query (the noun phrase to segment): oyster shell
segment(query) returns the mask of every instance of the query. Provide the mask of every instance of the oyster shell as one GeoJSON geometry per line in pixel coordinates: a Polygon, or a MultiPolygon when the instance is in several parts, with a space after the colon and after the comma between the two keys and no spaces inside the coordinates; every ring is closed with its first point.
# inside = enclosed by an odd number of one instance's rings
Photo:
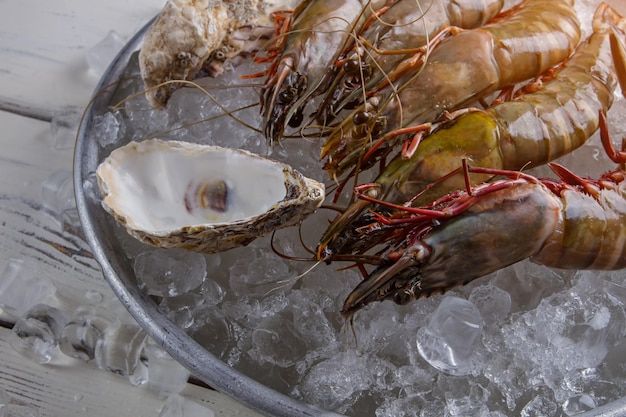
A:
{"type": "Polygon", "coordinates": [[[172,93],[183,85],[179,83],[162,83],[173,80],[192,80],[204,67],[213,77],[222,71],[223,60],[235,57],[241,53],[252,53],[261,49],[274,34],[274,23],[270,15],[275,11],[292,9],[295,5],[295,0],[168,0],[155,22],[147,32],[139,56],[141,74],[147,90],[146,98],[154,108],[161,109],[165,107],[172,93]]]}
{"type": "Polygon", "coordinates": [[[248,244],[253,240],[274,230],[296,224],[317,209],[324,199],[324,185],[303,176],[288,165],[261,157],[246,151],[184,142],[153,139],[140,142],[132,142],[115,150],[97,168],[98,183],[104,197],[102,203],[105,209],[136,238],[151,245],[168,248],[175,247],[198,252],[213,253],[248,244]]]}

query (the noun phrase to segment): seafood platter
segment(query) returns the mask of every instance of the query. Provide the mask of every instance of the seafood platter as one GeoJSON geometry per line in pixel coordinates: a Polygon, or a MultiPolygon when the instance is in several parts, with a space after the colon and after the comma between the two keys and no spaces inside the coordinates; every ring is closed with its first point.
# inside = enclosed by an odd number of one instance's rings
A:
{"type": "Polygon", "coordinates": [[[83,231],[112,289],[142,327],[194,376],[264,414],[275,416],[618,416],[626,414],[626,17],[624,2],[588,0],[430,0],[248,0],[212,1],[168,0],[160,14],[128,42],[104,75],[83,118],[76,146],[74,182],[83,231]]]}

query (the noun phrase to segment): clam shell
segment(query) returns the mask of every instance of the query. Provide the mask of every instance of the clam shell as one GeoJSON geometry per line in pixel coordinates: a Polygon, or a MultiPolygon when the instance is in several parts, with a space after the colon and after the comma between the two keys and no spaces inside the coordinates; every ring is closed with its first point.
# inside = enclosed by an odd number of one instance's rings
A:
{"type": "Polygon", "coordinates": [[[241,150],[176,141],[151,140],[132,142],[113,151],[97,168],[97,178],[103,197],[103,207],[136,238],[151,245],[167,248],[175,247],[198,252],[213,253],[245,245],[257,238],[278,229],[296,224],[315,211],[325,198],[324,186],[316,181],[305,177],[288,165],[241,150]]]}

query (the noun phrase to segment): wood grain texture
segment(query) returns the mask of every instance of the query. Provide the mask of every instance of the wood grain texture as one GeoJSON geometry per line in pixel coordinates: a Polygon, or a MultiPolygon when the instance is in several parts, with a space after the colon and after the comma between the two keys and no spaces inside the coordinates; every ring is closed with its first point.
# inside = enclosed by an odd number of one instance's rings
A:
{"type": "Polygon", "coordinates": [[[158,13],[164,4],[165,0],[133,0],[101,1],[52,0],[48,1],[30,0],[15,1],[0,1],[0,87],[0,109],[15,111],[45,117],[61,107],[72,105],[81,107],[86,104],[100,76],[89,70],[85,58],[85,53],[104,38],[112,30],[126,40],[158,13]]]}
{"type": "Polygon", "coordinates": [[[3,127],[3,134],[0,138],[0,148],[2,152],[0,158],[0,258],[0,270],[4,269],[11,258],[33,260],[40,274],[52,280],[58,289],[57,296],[59,302],[69,310],[86,301],[85,294],[89,291],[97,291],[108,297],[113,298],[112,292],[102,277],[97,263],[91,256],[88,245],[75,235],[63,232],[49,211],[44,210],[42,200],[42,182],[53,173],[63,170],[72,171],[72,150],[55,150],[49,143],[49,124],[9,113],[0,112],[0,123],[3,127]]]}
{"type": "MultiPolygon", "coordinates": [[[[99,370],[94,365],[67,358],[52,365],[39,365],[24,358],[12,349],[7,341],[10,330],[0,327],[0,355],[2,362],[0,369],[0,389],[6,392],[14,401],[28,405],[38,410],[40,417],[109,417],[113,416],[156,417],[163,406],[165,400],[143,387],[134,387],[123,377],[99,370]]],[[[259,417],[260,415],[244,407],[220,393],[204,388],[188,384],[181,394],[186,398],[197,402],[213,410],[216,416],[224,416],[259,417]]]]}

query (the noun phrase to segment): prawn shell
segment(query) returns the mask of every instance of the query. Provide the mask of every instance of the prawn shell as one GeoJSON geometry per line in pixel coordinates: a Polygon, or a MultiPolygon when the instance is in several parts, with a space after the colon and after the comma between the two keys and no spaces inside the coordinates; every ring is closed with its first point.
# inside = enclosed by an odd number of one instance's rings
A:
{"type": "Polygon", "coordinates": [[[554,233],[546,242],[541,251],[531,258],[534,262],[552,267],[570,269],[612,270],[626,268],[626,200],[626,187],[623,182],[617,190],[609,189],[601,189],[597,198],[576,190],[565,189],[560,195],[563,202],[563,216],[554,233]]]}

